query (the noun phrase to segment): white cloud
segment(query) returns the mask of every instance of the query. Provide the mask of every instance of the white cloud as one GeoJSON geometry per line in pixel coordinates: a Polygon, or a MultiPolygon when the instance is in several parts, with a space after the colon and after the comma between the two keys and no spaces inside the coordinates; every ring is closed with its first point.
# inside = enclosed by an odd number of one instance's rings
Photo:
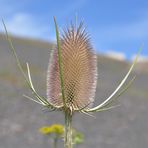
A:
{"type": "Polygon", "coordinates": [[[39,38],[43,37],[43,33],[47,31],[46,27],[42,27],[37,23],[36,23],[31,15],[23,13],[17,13],[15,14],[10,18],[6,20],[5,21],[8,31],[12,34],[19,36],[32,37],[39,38]]]}
{"type": "MultiPolygon", "coordinates": [[[[66,20],[71,13],[72,13],[77,9],[82,7],[87,1],[88,0],[76,0],[71,2],[65,3],[64,7],[59,7],[54,0],[51,1],[52,4],[53,2],[53,5],[49,5],[49,11],[51,7],[51,11],[47,12],[48,13],[42,16],[41,17],[39,10],[34,15],[33,11],[28,8],[28,7],[32,6],[33,2],[30,2],[30,0],[22,0],[20,4],[18,1],[19,0],[11,0],[13,1],[7,0],[0,0],[1,7],[0,12],[0,18],[1,16],[4,20],[9,33],[16,36],[27,37],[36,38],[54,41],[55,39],[55,30],[53,20],[53,14],[57,17],[59,21],[62,20],[61,22],[63,22],[63,20],[66,20]],[[57,5],[57,8],[52,6],[56,5],[57,5]],[[40,17],[39,18],[37,13],[39,13],[40,17]],[[49,19],[44,18],[46,17],[47,15],[49,19]],[[58,7],[58,12],[57,10],[58,7]],[[50,21],[49,23],[47,22],[50,21]]],[[[4,32],[3,26],[1,24],[0,29],[0,31],[4,32]]],[[[48,4],[49,2],[45,2],[45,4],[48,4]]],[[[43,7],[42,3],[41,6],[42,7],[43,7]]],[[[35,4],[34,9],[36,6],[35,4]]],[[[32,1],[36,2],[34,0],[32,1]]]]}
{"type": "Polygon", "coordinates": [[[126,58],[125,54],[121,52],[117,52],[112,50],[110,50],[106,52],[105,55],[111,58],[119,60],[125,60],[126,58]]]}
{"type": "MultiPolygon", "coordinates": [[[[141,63],[146,63],[144,62],[148,63],[148,56],[141,55],[140,57],[139,55],[138,62],[141,63]]],[[[131,58],[132,62],[136,57],[136,55],[133,55],[131,58]]]]}
{"type": "MultiPolygon", "coordinates": [[[[47,24],[43,24],[40,20],[40,18],[36,18],[36,16],[30,14],[31,12],[29,13],[25,12],[24,8],[27,7],[30,2],[29,0],[21,1],[21,3],[20,3],[16,0],[11,1],[9,0],[0,0],[1,7],[0,12],[0,17],[2,17],[6,25],[7,29],[9,33],[16,36],[27,37],[31,38],[44,39],[49,40],[50,34],[49,28],[48,28],[47,24]]],[[[0,30],[2,32],[4,32],[4,28],[1,23],[0,30]]]]}

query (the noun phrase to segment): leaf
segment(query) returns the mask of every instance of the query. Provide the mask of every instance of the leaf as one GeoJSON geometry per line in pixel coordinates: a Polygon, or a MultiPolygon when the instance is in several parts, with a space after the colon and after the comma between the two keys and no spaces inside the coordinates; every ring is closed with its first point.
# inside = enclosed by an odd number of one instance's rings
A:
{"type": "MultiPolygon", "coordinates": [[[[140,48],[138,53],[135,59],[128,72],[123,79],[119,85],[111,95],[103,102],[97,106],[91,109],[86,110],[86,112],[94,112],[101,109],[102,108],[112,100],[115,95],[116,95],[119,90],[123,85],[126,81],[134,67],[137,61],[139,56],[142,49],[143,48],[140,48]]],[[[127,87],[126,86],[124,91],[124,88],[123,91],[122,90],[120,94],[119,92],[120,95],[118,97],[124,92],[125,92],[125,90],[128,90],[126,88],[129,88],[127,87]]],[[[130,82],[129,84],[131,84],[130,82]]]]}
{"type": "MultiPolygon", "coordinates": [[[[32,82],[30,72],[29,65],[27,62],[27,66],[28,78],[26,75],[23,69],[19,59],[16,53],[16,51],[14,47],[11,39],[9,35],[5,24],[3,20],[2,21],[6,34],[6,38],[10,46],[10,48],[12,51],[17,63],[17,65],[25,80],[27,84],[31,90],[33,95],[35,96],[38,101],[35,101],[39,103],[39,101],[42,105],[47,106],[51,106],[49,107],[53,108],[55,107],[46,100],[46,99],[41,97],[35,90],[32,82]]],[[[32,99],[31,97],[30,99],[32,99]]]]}

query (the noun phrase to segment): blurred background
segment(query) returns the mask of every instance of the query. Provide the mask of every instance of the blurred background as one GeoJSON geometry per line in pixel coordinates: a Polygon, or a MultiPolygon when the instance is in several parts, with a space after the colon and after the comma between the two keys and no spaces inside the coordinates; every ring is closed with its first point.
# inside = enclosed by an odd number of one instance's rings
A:
{"type": "MultiPolygon", "coordinates": [[[[18,54],[25,69],[25,63],[29,61],[34,84],[41,95],[46,97],[46,73],[48,65],[50,49],[54,48],[55,40],[55,32],[53,16],[56,16],[61,33],[63,28],[69,25],[73,20],[74,24],[76,16],[79,23],[82,19],[87,30],[91,37],[92,44],[98,56],[98,82],[96,94],[96,100],[95,105],[99,104],[112,93],[127,72],[132,60],[140,47],[144,46],[138,62],[131,76],[136,75],[136,79],[130,89],[115,103],[122,105],[112,110],[94,114],[95,118],[79,114],[75,115],[73,125],[76,129],[85,134],[85,139],[84,144],[80,145],[81,148],[132,148],[147,148],[148,142],[148,54],[148,0],[126,0],[122,1],[114,0],[110,1],[84,0],[67,0],[63,1],[53,0],[44,1],[36,0],[24,0],[20,1],[14,0],[0,0],[0,18],[4,20],[7,27],[8,31],[12,36],[12,40],[18,54]]],[[[18,69],[14,58],[4,35],[4,28],[1,22],[0,27],[0,148],[46,148],[50,147],[51,141],[46,137],[40,134],[38,130],[41,126],[57,123],[64,124],[64,116],[58,112],[49,112],[45,110],[37,104],[28,100],[21,96],[24,94],[31,95],[30,91],[28,90],[21,74],[18,69]]]]}

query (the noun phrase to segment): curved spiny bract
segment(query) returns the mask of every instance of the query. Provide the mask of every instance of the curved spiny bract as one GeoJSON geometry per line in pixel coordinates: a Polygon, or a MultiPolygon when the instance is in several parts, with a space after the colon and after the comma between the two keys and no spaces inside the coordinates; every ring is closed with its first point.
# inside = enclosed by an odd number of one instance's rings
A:
{"type": "MultiPolygon", "coordinates": [[[[96,88],[97,76],[97,66],[96,55],[95,55],[91,45],[90,42],[88,35],[83,27],[82,22],[77,29],[72,25],[66,30],[60,39],[62,63],[62,69],[64,86],[64,90],[66,105],[69,108],[73,110],[78,110],[81,108],[86,107],[90,107],[90,104],[94,101],[94,97],[96,88]]],[[[47,78],[47,95],[48,101],[52,104],[57,107],[64,107],[63,103],[61,91],[60,80],[58,57],[58,50],[57,48],[53,51],[52,60],[49,64],[47,78]]]]}

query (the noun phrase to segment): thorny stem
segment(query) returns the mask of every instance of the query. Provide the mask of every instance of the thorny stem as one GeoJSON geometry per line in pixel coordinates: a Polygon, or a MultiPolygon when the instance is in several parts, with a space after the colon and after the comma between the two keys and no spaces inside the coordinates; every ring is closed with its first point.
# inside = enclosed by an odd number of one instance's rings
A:
{"type": "Polygon", "coordinates": [[[65,112],[65,134],[64,138],[65,136],[64,143],[64,148],[72,148],[73,147],[72,140],[72,115],[71,110],[67,108],[67,110],[65,112]]]}

